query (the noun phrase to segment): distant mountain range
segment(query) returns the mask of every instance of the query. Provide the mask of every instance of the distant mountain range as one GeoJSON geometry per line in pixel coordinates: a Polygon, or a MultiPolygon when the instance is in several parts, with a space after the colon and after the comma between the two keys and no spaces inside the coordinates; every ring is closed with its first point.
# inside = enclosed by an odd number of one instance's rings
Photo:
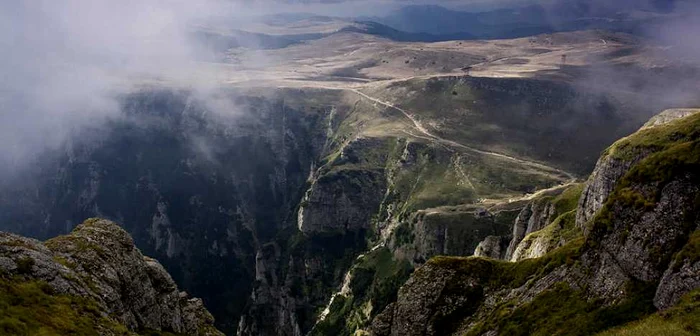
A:
{"type": "Polygon", "coordinates": [[[212,49],[222,51],[237,47],[256,49],[274,49],[283,48],[296,43],[323,38],[334,34],[351,32],[368,34],[403,42],[431,42],[457,40],[486,39],[501,39],[516,38],[548,33],[595,29],[643,35],[653,30],[657,26],[669,20],[669,13],[676,4],[676,0],[657,0],[642,4],[637,1],[626,1],[611,3],[605,3],[601,1],[561,1],[544,5],[540,4],[481,12],[470,12],[451,9],[436,5],[415,5],[405,6],[385,16],[345,18],[321,16],[308,13],[278,14],[261,17],[261,22],[276,27],[294,26],[300,23],[321,25],[334,21],[341,23],[336,31],[322,31],[305,33],[273,34],[249,31],[244,28],[237,29],[226,32],[196,31],[194,36],[212,49]]]}

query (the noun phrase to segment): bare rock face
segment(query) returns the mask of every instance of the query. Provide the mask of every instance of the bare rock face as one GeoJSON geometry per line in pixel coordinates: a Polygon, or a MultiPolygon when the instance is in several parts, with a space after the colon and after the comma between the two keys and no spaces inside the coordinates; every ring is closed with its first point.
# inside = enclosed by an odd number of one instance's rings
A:
{"type": "Polygon", "coordinates": [[[127,232],[111,221],[99,219],[89,219],[67,235],[54,238],[44,243],[10,234],[0,232],[0,271],[21,276],[28,280],[44,281],[59,294],[82,296],[95,301],[103,312],[131,331],[146,329],[179,333],[190,335],[224,335],[213,327],[214,320],[199,298],[191,298],[184,292],[180,292],[171,277],[157,261],[142,255],[127,232]]]}
{"type": "Polygon", "coordinates": [[[683,295],[695,289],[700,287],[700,262],[691,263],[690,262],[681,264],[673,263],[665,273],[657,290],[654,300],[654,305],[660,309],[665,309],[670,307],[677,303],[683,295]]]}
{"type": "Polygon", "coordinates": [[[543,235],[537,235],[535,234],[526,236],[517,246],[512,255],[510,260],[515,262],[520,260],[540,257],[555,248],[552,245],[550,237],[543,235]]]}
{"type": "Polygon", "coordinates": [[[505,259],[510,260],[518,245],[523,239],[527,235],[533,232],[540,230],[550,223],[554,219],[555,211],[553,204],[545,201],[539,202],[531,202],[522,210],[516,219],[513,228],[512,239],[510,242],[505,254],[505,259]]]}
{"type": "MultiPolygon", "coordinates": [[[[339,233],[369,229],[371,217],[378,209],[386,190],[386,176],[383,168],[371,169],[357,169],[349,168],[326,171],[319,171],[320,176],[313,181],[303,200],[298,213],[298,225],[300,230],[306,234],[321,233],[339,233]]],[[[366,139],[357,139],[342,150],[339,166],[344,163],[351,165],[368,163],[368,158],[362,157],[363,149],[381,145],[380,140],[366,139]]],[[[382,163],[386,157],[375,158],[382,163]]]]}
{"type": "Polygon", "coordinates": [[[506,250],[510,241],[510,236],[488,236],[481,242],[477,246],[474,252],[474,256],[479,257],[487,257],[495,259],[505,259],[506,250]]]}
{"type": "MultiPolygon", "coordinates": [[[[579,228],[586,229],[586,225],[596,214],[600,210],[616,184],[629,170],[630,168],[653,152],[652,150],[642,150],[627,156],[625,159],[615,157],[608,152],[601,156],[585,187],[579,202],[576,219],[576,224],[579,228]]],[[[700,109],[671,109],[665,111],[650,119],[640,130],[648,129],[664,125],[679,119],[692,115],[700,111],[700,109]]]]}
{"type": "Polygon", "coordinates": [[[414,259],[423,261],[438,255],[468,256],[472,254],[476,246],[485,235],[497,233],[499,224],[494,221],[494,217],[486,212],[482,213],[478,211],[472,212],[463,212],[445,213],[420,211],[416,216],[413,231],[415,235],[416,255],[414,259]]]}
{"type": "MultiPolygon", "coordinates": [[[[538,259],[510,264],[483,258],[438,257],[416,270],[400,291],[396,303],[380,315],[381,319],[373,324],[374,335],[425,335],[502,334],[503,320],[533,333],[549,334],[548,327],[529,321],[537,304],[553,311],[539,318],[561,318],[561,310],[572,316],[590,316],[595,320],[598,307],[605,307],[604,314],[623,319],[589,330],[593,333],[630,320],[629,307],[640,314],[673,306],[684,295],[700,287],[700,244],[698,239],[700,230],[700,130],[700,116],[690,116],[651,132],[647,128],[619,143],[623,151],[611,156],[609,152],[600,160],[578,204],[577,213],[587,227],[582,238],[538,259]],[[581,309],[568,304],[554,309],[558,299],[578,300],[581,309]]],[[[582,327],[563,319],[557,329],[582,327]]],[[[519,234],[529,228],[521,219],[514,233],[519,234]]],[[[483,243],[482,254],[494,253],[496,249],[483,243]]],[[[529,219],[534,212],[532,206],[520,214],[529,219]]],[[[495,245],[496,239],[490,238],[490,245],[495,245]]]]}
{"type": "Polygon", "coordinates": [[[584,189],[580,199],[576,217],[576,225],[580,228],[585,230],[588,222],[593,219],[599,210],[600,210],[615,186],[618,180],[624,176],[634,164],[642,159],[646,156],[641,154],[630,160],[622,160],[606,155],[600,158],[584,189]]]}

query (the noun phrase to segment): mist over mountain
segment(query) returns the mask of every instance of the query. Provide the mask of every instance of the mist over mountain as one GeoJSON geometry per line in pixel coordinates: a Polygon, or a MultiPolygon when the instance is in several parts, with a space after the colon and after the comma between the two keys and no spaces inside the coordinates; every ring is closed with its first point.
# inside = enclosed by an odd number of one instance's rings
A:
{"type": "Polygon", "coordinates": [[[699,330],[697,297],[700,286],[698,175],[700,84],[700,7],[692,1],[474,0],[428,1],[179,1],[10,1],[0,3],[0,216],[0,308],[0,334],[155,335],[593,335],[693,335],[699,330]]]}

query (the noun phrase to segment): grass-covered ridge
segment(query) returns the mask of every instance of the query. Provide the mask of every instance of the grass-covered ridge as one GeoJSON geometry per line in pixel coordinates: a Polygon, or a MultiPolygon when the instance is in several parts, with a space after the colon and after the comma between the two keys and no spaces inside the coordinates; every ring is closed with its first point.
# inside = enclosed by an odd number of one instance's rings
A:
{"type": "Polygon", "coordinates": [[[40,281],[26,281],[18,277],[0,276],[0,334],[5,335],[96,335],[100,334],[123,335],[132,335],[125,327],[103,316],[100,309],[94,301],[83,297],[56,294],[48,284],[40,281]]]}
{"type": "Polygon", "coordinates": [[[691,142],[700,138],[700,113],[696,113],[664,124],[642,129],[635,133],[616,142],[605,151],[604,155],[610,155],[615,158],[626,159],[643,152],[660,152],[682,143],[691,142]]]}
{"type": "Polygon", "coordinates": [[[563,265],[572,265],[578,261],[581,255],[581,248],[583,244],[583,239],[579,238],[551,252],[540,258],[528,259],[517,262],[513,262],[477,257],[453,257],[441,256],[430,259],[428,264],[457,271],[460,275],[471,276],[478,276],[481,284],[492,289],[509,288],[517,288],[530,281],[536,280],[563,265]]]}
{"type": "MultiPolygon", "coordinates": [[[[674,180],[697,184],[700,170],[700,113],[664,124],[641,130],[611,146],[606,154],[618,159],[635,159],[632,155],[643,155],[618,182],[600,212],[592,221],[593,228],[588,235],[572,241],[540,258],[528,259],[513,263],[481,258],[436,257],[427,263],[453,271],[456,277],[451,282],[478,283],[486,292],[495,294],[521,289],[532,290],[536,280],[545,279],[546,286],[535,290],[534,296],[526,295],[503,296],[502,302],[495,302],[480,312],[479,319],[470,322],[467,335],[480,335],[493,330],[505,335],[589,335],[611,329],[603,335],[694,335],[700,332],[697,314],[699,294],[697,290],[689,295],[675,308],[652,315],[656,310],[652,302],[659,281],[644,282],[631,276],[625,283],[623,297],[612,303],[603,301],[608,299],[591,294],[586,281],[572,280],[592,276],[598,267],[597,260],[601,252],[600,241],[614,230],[620,239],[626,239],[626,233],[639,223],[640,216],[655,209],[664,187],[674,180]],[[551,272],[558,269],[564,272],[551,272]]],[[[662,253],[672,257],[654,257],[650,260],[665,269],[673,259],[678,263],[698,260],[700,253],[696,216],[700,211],[700,198],[684,210],[677,247],[662,253]]],[[[552,235],[552,230],[556,228],[569,237],[580,236],[574,225],[576,196],[581,191],[573,189],[560,194],[561,199],[549,198],[558,211],[564,211],[551,225],[532,235],[552,235]]],[[[459,298],[459,292],[440,294],[459,298]]],[[[463,291],[463,286],[453,286],[456,290],[463,291]]]]}
{"type": "MultiPolygon", "coordinates": [[[[641,288],[641,294],[629,298],[619,304],[612,306],[606,306],[599,300],[590,300],[583,291],[572,288],[565,282],[559,282],[552,287],[538,294],[533,300],[521,305],[517,306],[510,302],[501,303],[487,319],[479,322],[467,335],[479,335],[489,330],[498,330],[499,334],[524,336],[533,335],[549,336],[558,335],[590,335],[596,332],[647,315],[653,308],[651,302],[654,290],[649,287],[641,288]]],[[[635,285],[641,287],[645,285],[635,285]]]]}
{"type": "MultiPolygon", "coordinates": [[[[611,306],[604,305],[600,300],[590,299],[582,289],[573,288],[567,282],[559,282],[536,295],[533,299],[524,303],[516,298],[506,301],[498,302],[492,311],[475,322],[467,335],[480,335],[490,330],[495,330],[506,335],[589,335],[646,316],[654,311],[652,301],[655,288],[652,284],[637,282],[628,284],[628,290],[632,294],[623,301],[611,306]]],[[[475,258],[436,257],[430,260],[429,264],[456,271],[457,275],[453,282],[460,282],[462,278],[475,279],[484,289],[492,293],[504,289],[515,289],[539,280],[561,267],[573,267],[581,262],[581,257],[584,251],[583,238],[579,238],[551,252],[540,258],[528,259],[513,263],[485,258],[475,258]]],[[[446,292],[441,294],[446,296],[463,294],[463,290],[460,286],[448,286],[448,290],[454,287],[455,293],[446,292]]],[[[476,297],[478,301],[486,297],[476,297]]]]}
{"type": "Polygon", "coordinates": [[[684,296],[677,305],[665,311],[659,312],[641,320],[637,321],[599,333],[598,336],[690,336],[700,334],[700,288],[684,296]]]}
{"type": "MultiPolygon", "coordinates": [[[[628,173],[618,182],[613,192],[609,195],[605,205],[591,224],[593,235],[600,235],[613,229],[612,224],[615,213],[614,208],[626,208],[648,210],[653,208],[660,195],[662,188],[673,179],[682,177],[689,173],[694,174],[700,170],[700,114],[696,114],[665,124],[642,130],[618,142],[609,149],[609,155],[629,160],[629,156],[645,152],[652,152],[632,167],[628,173]],[[657,186],[650,191],[641,192],[638,186],[640,183],[657,186]]],[[[700,210],[700,203],[696,206],[700,210]]]]}

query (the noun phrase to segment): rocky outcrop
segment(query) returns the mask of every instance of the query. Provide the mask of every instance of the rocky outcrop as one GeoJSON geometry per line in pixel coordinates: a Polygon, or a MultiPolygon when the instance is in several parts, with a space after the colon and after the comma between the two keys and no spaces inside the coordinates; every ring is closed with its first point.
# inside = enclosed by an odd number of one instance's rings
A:
{"type": "Polygon", "coordinates": [[[238,326],[237,335],[270,335],[301,336],[302,332],[297,313],[305,302],[301,302],[302,298],[296,298],[289,293],[289,289],[294,286],[293,281],[294,271],[294,260],[290,255],[288,263],[289,271],[286,278],[279,279],[277,266],[281,264],[280,247],[274,244],[269,244],[256,254],[256,286],[251,294],[250,302],[255,302],[241,318],[238,326]]]}
{"type": "Polygon", "coordinates": [[[512,239],[509,244],[505,254],[505,259],[510,261],[516,249],[525,236],[531,233],[542,229],[552,221],[555,214],[555,208],[546,198],[528,203],[518,215],[513,226],[512,239]]]}
{"type": "Polygon", "coordinates": [[[517,246],[512,255],[510,260],[515,262],[521,260],[541,257],[555,248],[554,244],[558,243],[558,241],[553,243],[551,237],[541,234],[534,233],[525,237],[517,246]]]}
{"type": "Polygon", "coordinates": [[[657,126],[663,125],[678,119],[700,112],[700,109],[692,109],[684,108],[682,109],[670,109],[666,110],[659,114],[651,118],[648,122],[643,125],[641,129],[651,128],[657,126]]]}
{"type": "Polygon", "coordinates": [[[486,335],[509,334],[516,330],[524,334],[570,334],[574,329],[579,335],[593,334],[605,329],[674,305],[683,296],[699,287],[697,241],[700,219],[700,115],[694,115],[671,122],[667,126],[648,128],[620,141],[607,154],[630,164],[626,169],[613,168],[604,159],[596,169],[600,174],[590,179],[587,188],[588,201],[579,202],[578,213],[593,215],[583,238],[575,240],[541,258],[513,263],[503,263],[488,259],[443,257],[433,259],[415,272],[399,293],[396,303],[383,313],[372,331],[374,335],[486,335]],[[598,210],[586,214],[591,200],[602,200],[598,210]],[[595,194],[595,190],[609,193],[604,197],[595,194]]]}
{"type": "Polygon", "coordinates": [[[352,142],[342,149],[337,160],[328,168],[323,167],[317,172],[320,176],[314,179],[301,204],[298,215],[298,229],[306,234],[317,233],[341,233],[369,229],[371,217],[377,212],[386,190],[386,179],[384,169],[386,159],[386,152],[376,157],[371,156],[372,152],[382,147],[382,140],[372,139],[359,139],[352,142]]]}
{"type": "Polygon", "coordinates": [[[474,256],[514,261],[539,257],[573,239],[575,235],[572,231],[572,215],[568,213],[574,210],[582,188],[582,184],[568,184],[540,192],[532,197],[522,208],[513,222],[511,235],[506,236],[488,237],[478,245],[474,252],[474,256]]]}
{"type": "Polygon", "coordinates": [[[475,250],[473,255],[476,257],[486,257],[496,259],[504,259],[506,254],[506,250],[508,246],[511,239],[509,236],[488,236],[482,241],[478,244],[475,250]]]}
{"type": "Polygon", "coordinates": [[[585,229],[587,224],[596,214],[600,210],[610,194],[613,190],[618,180],[627,173],[632,165],[644,158],[649,153],[638,153],[631,159],[620,159],[607,154],[600,158],[584,189],[579,201],[579,205],[577,209],[576,222],[578,228],[585,229]]]}
{"type": "Polygon", "coordinates": [[[654,301],[654,305],[660,309],[666,309],[677,303],[684,294],[700,287],[700,231],[696,231],[680,253],[676,256],[663,275],[655,294],[654,301]]]}
{"type": "Polygon", "coordinates": [[[0,270],[4,276],[14,276],[13,281],[39,281],[47,283],[57,294],[83,297],[94,302],[104,316],[108,316],[131,331],[150,330],[173,332],[191,335],[224,335],[213,327],[214,320],[211,314],[205,309],[201,300],[189,297],[187,293],[179,291],[171,277],[157,261],[142,255],[129,235],[115,223],[100,219],[89,219],[77,227],[68,235],[56,237],[44,243],[7,233],[0,233],[0,270]]]}
{"type": "Polygon", "coordinates": [[[483,210],[471,212],[441,212],[428,210],[418,212],[415,219],[415,223],[412,230],[415,236],[414,244],[416,251],[415,260],[425,261],[434,256],[441,255],[467,256],[472,254],[476,246],[485,235],[494,234],[503,231],[503,226],[495,220],[493,215],[483,210]]]}
{"type": "MultiPolygon", "coordinates": [[[[653,152],[653,150],[646,148],[629,149],[627,155],[622,156],[615,153],[616,149],[625,145],[625,138],[609,148],[600,158],[585,187],[579,202],[576,219],[576,223],[579,228],[584,229],[586,225],[602,207],[608,197],[619,179],[625,175],[633,165],[640,161],[653,152]]],[[[667,124],[675,120],[700,112],[700,109],[671,109],[665,111],[650,119],[640,130],[646,130],[667,124]]]]}

